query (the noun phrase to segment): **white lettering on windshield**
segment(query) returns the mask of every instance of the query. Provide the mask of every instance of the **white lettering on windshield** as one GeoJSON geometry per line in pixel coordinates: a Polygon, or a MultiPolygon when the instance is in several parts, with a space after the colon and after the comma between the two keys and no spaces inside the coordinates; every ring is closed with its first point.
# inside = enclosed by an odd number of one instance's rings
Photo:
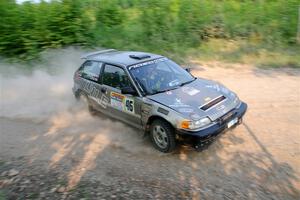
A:
{"type": "Polygon", "coordinates": [[[159,58],[159,59],[148,61],[146,62],[133,65],[128,68],[129,70],[133,69],[147,65],[156,63],[161,62],[167,60],[167,58],[159,58]]]}

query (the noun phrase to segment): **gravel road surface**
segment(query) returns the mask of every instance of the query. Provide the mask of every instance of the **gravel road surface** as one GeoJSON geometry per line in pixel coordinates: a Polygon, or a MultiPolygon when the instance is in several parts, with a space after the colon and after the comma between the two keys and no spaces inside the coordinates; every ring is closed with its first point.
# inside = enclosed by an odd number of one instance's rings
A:
{"type": "Polygon", "coordinates": [[[222,63],[207,63],[202,67],[195,61],[192,73],[196,76],[219,81],[237,93],[242,100],[248,103],[249,108],[242,124],[220,136],[215,142],[202,152],[197,152],[186,146],[179,146],[175,153],[164,154],[155,150],[147,138],[143,137],[141,132],[121,123],[101,116],[91,116],[83,105],[74,100],[71,92],[73,72],[68,71],[68,75],[54,75],[41,71],[37,71],[29,75],[10,77],[1,76],[0,145],[0,199],[196,199],[300,199],[300,71],[293,69],[278,69],[266,70],[240,65],[232,66],[227,64],[221,68],[222,63]]]}

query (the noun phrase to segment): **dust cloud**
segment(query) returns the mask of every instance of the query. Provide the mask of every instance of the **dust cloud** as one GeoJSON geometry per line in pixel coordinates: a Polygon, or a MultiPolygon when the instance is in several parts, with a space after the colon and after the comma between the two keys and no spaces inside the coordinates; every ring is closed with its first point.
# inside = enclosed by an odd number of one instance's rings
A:
{"type": "Polygon", "coordinates": [[[114,121],[103,116],[98,116],[94,117],[89,114],[85,104],[76,100],[72,92],[74,71],[78,68],[83,61],[80,57],[85,51],[74,48],[67,48],[69,49],[55,50],[51,51],[44,54],[39,62],[33,65],[31,70],[25,70],[28,66],[18,65],[13,65],[2,62],[0,65],[0,79],[1,87],[0,118],[6,118],[12,120],[21,120],[30,121],[30,123],[40,123],[48,125],[47,132],[42,134],[47,137],[60,137],[59,135],[69,134],[73,136],[82,137],[93,137],[100,134],[106,138],[106,145],[109,144],[117,148],[124,148],[139,144],[143,147],[143,140],[138,131],[127,126],[122,123],[114,121]]]}
{"type": "Polygon", "coordinates": [[[87,107],[83,101],[77,101],[72,93],[73,81],[73,74],[83,61],[80,58],[84,51],[74,48],[55,50],[45,53],[39,62],[30,67],[21,64],[13,65],[0,61],[0,81],[1,85],[0,102],[0,119],[8,124],[15,124],[8,129],[6,123],[2,128],[2,135],[5,140],[12,138],[16,141],[20,141],[17,146],[25,141],[31,144],[22,146],[22,151],[15,151],[10,148],[6,148],[6,144],[0,144],[2,150],[10,149],[10,154],[31,156],[32,160],[39,159],[46,159],[51,169],[59,168],[60,165],[69,163],[69,160],[76,160],[76,164],[70,165],[66,171],[67,181],[67,188],[72,189],[78,184],[86,173],[98,164],[99,158],[109,151],[114,150],[118,150],[131,154],[150,153],[154,151],[149,141],[142,137],[140,132],[120,122],[115,121],[100,114],[93,116],[89,113],[87,107]]]}
{"type": "Polygon", "coordinates": [[[41,61],[31,66],[32,70],[24,70],[30,66],[15,65],[0,63],[0,70],[1,91],[0,114],[1,117],[16,118],[31,118],[37,120],[44,120],[60,112],[68,110],[74,106],[75,101],[72,95],[72,77],[76,68],[81,64],[80,55],[82,51],[71,48],[68,49],[60,50],[48,52],[43,55],[41,61]]]}

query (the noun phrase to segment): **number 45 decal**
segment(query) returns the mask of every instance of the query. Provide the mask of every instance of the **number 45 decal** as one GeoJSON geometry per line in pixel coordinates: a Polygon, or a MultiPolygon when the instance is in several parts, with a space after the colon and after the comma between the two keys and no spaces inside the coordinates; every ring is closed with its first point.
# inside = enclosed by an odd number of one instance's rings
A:
{"type": "Polygon", "coordinates": [[[125,102],[125,110],[129,112],[132,112],[133,114],[134,110],[134,101],[131,99],[127,99],[126,97],[125,102]]]}

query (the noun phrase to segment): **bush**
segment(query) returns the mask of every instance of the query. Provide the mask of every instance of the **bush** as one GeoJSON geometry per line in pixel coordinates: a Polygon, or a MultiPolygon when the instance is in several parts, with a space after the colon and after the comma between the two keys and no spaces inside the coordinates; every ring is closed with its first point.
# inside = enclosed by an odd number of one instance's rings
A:
{"type": "Polygon", "coordinates": [[[35,3],[27,2],[19,5],[12,0],[0,0],[0,54],[11,57],[17,57],[30,60],[38,56],[41,51],[48,48],[56,48],[68,45],[99,46],[110,48],[142,50],[146,51],[180,53],[187,49],[199,47],[202,43],[212,39],[244,39],[272,45],[285,44],[296,45],[296,37],[299,0],[284,0],[260,1],[246,0],[242,1],[232,0],[225,1],[213,0],[87,0],[66,0],[35,3]]]}

